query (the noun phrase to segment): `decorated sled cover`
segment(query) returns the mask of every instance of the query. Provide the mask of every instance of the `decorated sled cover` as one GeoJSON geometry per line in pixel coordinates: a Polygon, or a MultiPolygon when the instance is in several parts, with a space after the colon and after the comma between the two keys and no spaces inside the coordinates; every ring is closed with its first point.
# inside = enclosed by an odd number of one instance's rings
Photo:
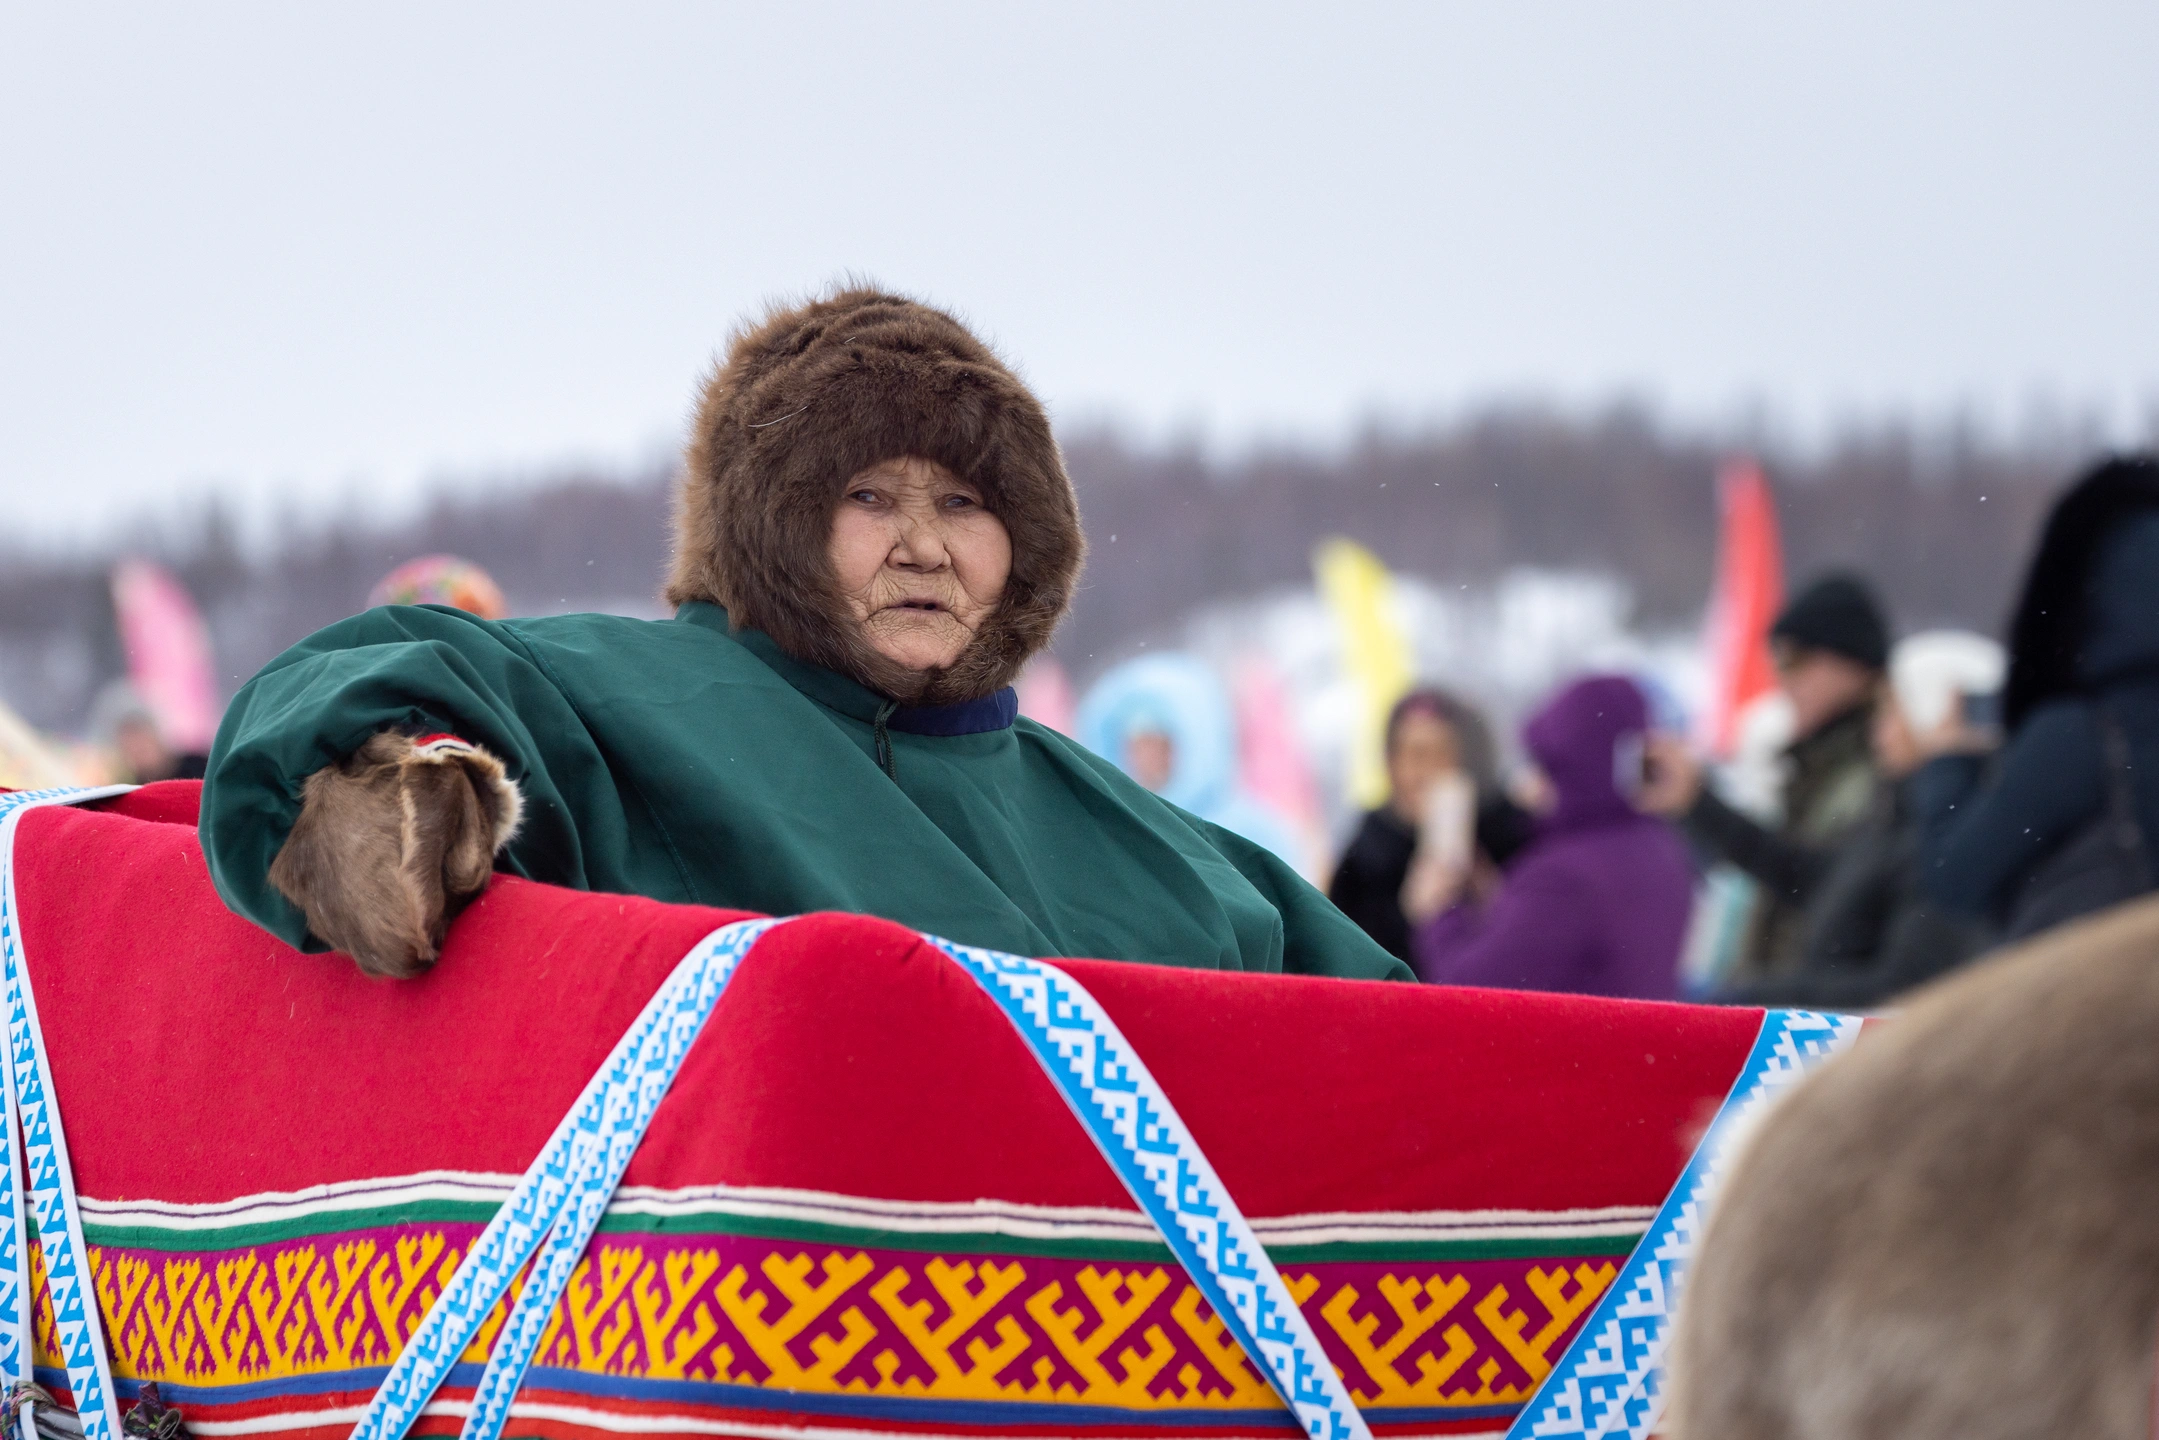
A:
{"type": "Polygon", "coordinates": [[[1343,1435],[1641,1434],[1651,1424],[1672,1267],[1694,1221],[1695,1141],[1728,1094],[1826,1044],[1759,1012],[983,955],[868,918],[825,914],[780,922],[499,878],[459,922],[439,967],[416,982],[374,982],[339,957],[298,955],[223,909],[194,836],[194,786],[163,784],[93,804],[18,810],[5,917],[12,1087],[26,1146],[36,1378],[76,1404],[104,1384],[122,1411],[154,1380],[198,1436],[524,1436],[1343,1435]],[[636,1124],[582,1106],[629,1055],[664,997],[696,994],[710,1017],[689,1026],[636,1124]],[[605,1151],[628,1169],[580,1192],[577,1168],[605,1151]],[[80,1227],[65,1225],[57,1197],[71,1175],[80,1227]]]}

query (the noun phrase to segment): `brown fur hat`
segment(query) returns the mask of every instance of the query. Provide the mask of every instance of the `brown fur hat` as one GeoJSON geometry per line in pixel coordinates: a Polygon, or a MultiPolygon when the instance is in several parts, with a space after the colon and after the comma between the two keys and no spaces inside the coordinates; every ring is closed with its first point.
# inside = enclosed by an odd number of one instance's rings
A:
{"type": "Polygon", "coordinates": [[[701,599],[724,606],[736,626],[762,630],[796,658],[848,674],[889,697],[913,703],[946,703],[985,696],[1012,682],[1027,658],[1045,646],[1069,603],[1085,551],[1076,501],[1042,405],[992,351],[950,315],[915,301],[869,288],[846,288],[809,303],[775,310],[737,333],[705,391],[686,459],[677,508],[675,561],[665,595],[671,605],[701,599]],[[833,515],[847,480],[874,464],[910,455],[937,462],[974,484],[1010,534],[1013,564],[1001,603],[952,666],[926,675],[909,671],[871,650],[839,598],[828,555],[833,515]]]}

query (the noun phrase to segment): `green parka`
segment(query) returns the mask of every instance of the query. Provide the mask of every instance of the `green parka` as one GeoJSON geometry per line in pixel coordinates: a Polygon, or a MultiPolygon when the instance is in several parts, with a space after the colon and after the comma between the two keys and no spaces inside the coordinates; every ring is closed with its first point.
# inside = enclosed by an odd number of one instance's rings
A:
{"type": "Polygon", "coordinates": [[[210,759],[200,826],[212,874],[228,905],[291,944],[321,950],[301,914],[268,883],[267,872],[299,813],[303,781],[385,728],[454,733],[499,755],[524,796],[524,821],[495,868],[552,884],[778,914],[836,910],[873,914],[949,939],[1027,955],[1097,957],[1208,968],[1405,979],[1410,973],[1270,852],[1164,802],[1064,736],[1016,715],[1012,691],[947,707],[897,708],[851,679],[792,659],[760,631],[731,631],[725,610],[691,601],[670,621],[588,614],[494,622],[442,607],[385,607],[328,627],[282,655],[242,689],[225,718],[210,759]]]}

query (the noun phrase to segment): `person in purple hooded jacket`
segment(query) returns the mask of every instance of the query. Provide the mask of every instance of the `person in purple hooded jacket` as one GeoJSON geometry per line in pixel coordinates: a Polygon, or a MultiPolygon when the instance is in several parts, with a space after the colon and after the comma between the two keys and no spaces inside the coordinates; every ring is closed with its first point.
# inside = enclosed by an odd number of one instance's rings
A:
{"type": "Polygon", "coordinates": [[[1546,704],[1523,729],[1524,744],[1546,782],[1549,803],[1536,835],[1495,885],[1473,886],[1470,874],[1434,874],[1429,864],[1413,865],[1404,900],[1428,914],[1413,934],[1414,965],[1425,982],[1670,1000],[1678,997],[1677,967],[1691,911],[1694,875],[1687,849],[1670,824],[1638,813],[1631,799],[1640,782],[1648,709],[1639,687],[1622,676],[1597,676],[1572,683],[1546,704]]]}

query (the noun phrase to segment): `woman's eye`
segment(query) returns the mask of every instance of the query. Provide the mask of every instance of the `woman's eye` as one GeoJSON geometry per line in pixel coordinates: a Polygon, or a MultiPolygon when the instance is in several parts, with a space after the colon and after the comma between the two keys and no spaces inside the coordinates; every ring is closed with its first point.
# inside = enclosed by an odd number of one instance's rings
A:
{"type": "Polygon", "coordinates": [[[945,503],[948,508],[956,509],[970,507],[977,504],[972,497],[963,495],[953,495],[947,497],[945,503]]]}
{"type": "Polygon", "coordinates": [[[859,490],[851,494],[849,498],[859,502],[867,504],[876,502],[878,497],[875,491],[859,490]]]}

